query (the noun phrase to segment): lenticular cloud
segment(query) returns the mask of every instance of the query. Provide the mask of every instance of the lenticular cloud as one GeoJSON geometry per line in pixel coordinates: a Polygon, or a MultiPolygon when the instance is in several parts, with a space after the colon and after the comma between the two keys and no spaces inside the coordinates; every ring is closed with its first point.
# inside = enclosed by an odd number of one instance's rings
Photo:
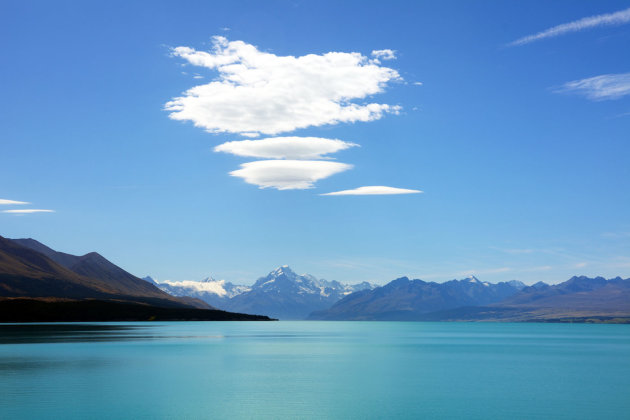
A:
{"type": "Polygon", "coordinates": [[[321,195],[327,196],[344,195],[390,195],[411,194],[415,194],[422,193],[423,191],[411,189],[407,189],[384,186],[364,186],[353,189],[327,193],[321,195]]]}
{"type": "MultiPolygon", "coordinates": [[[[208,68],[216,72],[216,77],[211,82],[193,87],[164,105],[171,119],[191,122],[195,125],[213,133],[237,133],[244,137],[256,138],[262,134],[273,135],[308,127],[350,122],[378,120],[386,113],[399,113],[400,106],[370,102],[367,98],[384,90],[391,81],[402,80],[396,70],[381,65],[381,61],[396,59],[395,50],[372,50],[371,59],[359,53],[333,52],[300,56],[282,56],[260,51],[254,46],[241,41],[229,41],[223,37],[214,37],[211,51],[200,51],[184,46],[173,48],[172,55],[181,58],[191,65],[208,68]]],[[[313,188],[315,182],[352,168],[350,164],[330,161],[328,155],[359,145],[341,140],[315,137],[271,137],[263,139],[231,141],[215,146],[214,151],[264,160],[245,163],[229,174],[259,187],[288,190],[313,188]]],[[[421,191],[372,186],[331,193],[327,195],[406,194],[421,191]]]]}
{"type": "Polygon", "coordinates": [[[164,106],[173,120],[190,121],[210,132],[240,133],[251,137],[260,133],[273,135],[301,128],[346,122],[379,120],[385,113],[398,113],[401,107],[385,104],[352,102],[382,92],[389,82],[400,79],[398,71],[380,65],[379,60],[371,60],[359,53],[333,52],[300,56],[282,56],[260,51],[254,46],[241,41],[229,41],[223,37],[213,37],[213,48],[209,51],[200,51],[184,46],[173,48],[172,54],[185,60],[190,64],[218,71],[218,77],[211,82],[190,88],[179,97],[174,98],[164,106]]]}
{"type": "Polygon", "coordinates": [[[359,146],[356,144],[336,139],[332,139],[313,137],[276,137],[257,140],[247,140],[226,142],[214,148],[214,152],[221,152],[233,154],[238,156],[271,159],[324,159],[325,155],[337,152],[352,147],[359,146]]]}
{"type": "Polygon", "coordinates": [[[281,160],[265,160],[245,163],[241,165],[241,169],[230,172],[230,175],[244,179],[247,183],[256,185],[262,188],[274,188],[279,190],[302,189],[312,188],[314,183],[317,181],[352,168],[352,165],[337,162],[325,161],[281,160]]]}

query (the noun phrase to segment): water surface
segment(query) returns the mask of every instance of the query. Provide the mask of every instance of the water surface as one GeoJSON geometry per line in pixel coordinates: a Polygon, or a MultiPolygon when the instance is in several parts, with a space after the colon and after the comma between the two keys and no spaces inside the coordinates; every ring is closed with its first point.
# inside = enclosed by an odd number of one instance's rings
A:
{"type": "Polygon", "coordinates": [[[105,418],[365,418],[572,419],[630,419],[630,325],[459,323],[336,322],[166,322],[162,323],[110,323],[92,324],[0,325],[0,418],[96,419],[105,418]]]}

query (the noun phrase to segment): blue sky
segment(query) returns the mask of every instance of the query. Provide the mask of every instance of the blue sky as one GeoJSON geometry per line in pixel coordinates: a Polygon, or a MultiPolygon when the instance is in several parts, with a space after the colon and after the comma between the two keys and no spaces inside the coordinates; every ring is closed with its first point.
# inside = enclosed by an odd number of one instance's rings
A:
{"type": "MultiPolygon", "coordinates": [[[[0,210],[51,209],[54,213],[0,213],[0,235],[7,237],[33,237],[58,250],[78,254],[95,250],[134,274],[173,280],[215,278],[247,284],[281,264],[331,280],[384,283],[402,275],[440,282],[472,274],[491,282],[510,280],[560,282],[576,274],[630,277],[630,54],[630,2],[342,2],[57,2],[3,1],[0,6],[0,37],[3,47],[0,122],[0,199],[32,204],[0,204],[0,210]],[[340,140],[346,149],[309,159],[289,154],[287,145],[304,144],[294,137],[340,140]],[[368,185],[424,191],[416,194],[322,196],[368,185]],[[249,83],[250,97],[228,89],[224,96],[211,89],[197,102],[184,92],[212,82],[215,89],[249,83]],[[229,153],[213,151],[220,144],[291,136],[277,144],[257,143],[267,155],[253,158],[250,143],[230,143],[229,153]],[[249,63],[249,68],[204,66],[220,55],[231,64],[249,63]],[[176,100],[188,117],[176,120],[167,104],[176,100]],[[293,83],[287,92],[259,87],[281,85],[288,77],[293,83]],[[234,144],[249,150],[250,156],[234,155],[234,144]],[[313,61],[291,61],[285,57],[310,55],[313,61]],[[376,104],[379,111],[366,116],[366,104],[376,104]],[[294,176],[321,177],[316,182],[296,180],[294,176]],[[229,175],[251,162],[254,166],[236,176],[229,175]],[[349,63],[351,52],[360,54],[357,63],[349,63]],[[345,100],[333,95],[348,88],[345,100]],[[242,78],[229,83],[221,76],[242,78]],[[287,170],[288,160],[299,162],[287,170]]],[[[334,145],[314,140],[315,149],[334,145]]]]}

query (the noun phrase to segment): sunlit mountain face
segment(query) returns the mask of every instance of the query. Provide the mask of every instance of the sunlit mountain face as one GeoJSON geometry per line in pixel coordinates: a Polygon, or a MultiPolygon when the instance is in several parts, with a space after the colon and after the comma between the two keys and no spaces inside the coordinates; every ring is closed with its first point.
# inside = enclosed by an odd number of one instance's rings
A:
{"type": "Polygon", "coordinates": [[[175,296],[189,296],[201,299],[213,306],[227,310],[238,310],[248,313],[264,313],[280,319],[305,319],[311,312],[328,308],[345,296],[357,291],[373,289],[375,286],[367,282],[352,285],[317,278],[309,274],[297,275],[288,265],[284,265],[259,278],[252,286],[237,285],[223,280],[216,280],[210,277],[200,281],[175,281],[158,282],[147,276],[145,280],[153,282],[164,291],[175,296]]]}

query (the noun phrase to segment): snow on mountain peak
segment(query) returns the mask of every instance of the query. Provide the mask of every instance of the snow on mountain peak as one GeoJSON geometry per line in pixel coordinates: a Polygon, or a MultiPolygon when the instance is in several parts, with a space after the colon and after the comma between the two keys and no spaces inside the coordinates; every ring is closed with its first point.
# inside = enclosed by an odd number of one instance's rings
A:
{"type": "Polygon", "coordinates": [[[281,275],[294,276],[295,274],[288,265],[282,265],[269,273],[269,276],[277,277],[281,275]]]}

